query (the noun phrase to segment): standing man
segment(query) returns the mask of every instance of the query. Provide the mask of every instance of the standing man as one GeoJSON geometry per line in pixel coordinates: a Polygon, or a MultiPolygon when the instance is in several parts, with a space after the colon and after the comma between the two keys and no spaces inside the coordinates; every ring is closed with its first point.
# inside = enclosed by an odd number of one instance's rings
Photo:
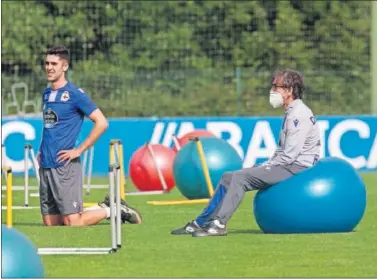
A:
{"type": "Polygon", "coordinates": [[[291,70],[278,71],[272,78],[272,86],[269,97],[271,106],[274,108],[284,107],[285,111],[285,115],[280,135],[279,145],[274,155],[266,162],[261,165],[232,172],[224,173],[220,182],[216,189],[215,193],[202,213],[194,220],[183,227],[170,232],[175,235],[186,234],[191,234],[196,237],[203,236],[223,236],[227,234],[226,228],[226,224],[238,207],[247,191],[263,189],[271,186],[289,178],[294,175],[316,164],[319,158],[320,150],[320,135],[318,126],[311,110],[303,103],[302,98],[304,90],[304,86],[303,77],[298,72],[291,70]]]}
{"type": "MultiPolygon", "coordinates": [[[[69,67],[69,50],[63,46],[55,46],[47,50],[45,65],[47,79],[52,85],[43,91],[43,117],[44,125],[41,144],[38,155],[40,166],[40,206],[44,224],[48,226],[64,225],[69,226],[82,226],[93,225],[110,216],[108,198],[96,208],[83,212],[82,183],[82,169],[80,165],[80,155],[86,150],[92,146],[108,127],[107,120],[101,111],[84,91],[66,79],[66,73],[69,67]],[[76,149],[75,145],[85,116],[89,117],[94,123],[94,127],[88,137],[76,149]]],[[[141,223],[141,217],[137,211],[129,207],[122,200],[122,222],[141,223]]]]}

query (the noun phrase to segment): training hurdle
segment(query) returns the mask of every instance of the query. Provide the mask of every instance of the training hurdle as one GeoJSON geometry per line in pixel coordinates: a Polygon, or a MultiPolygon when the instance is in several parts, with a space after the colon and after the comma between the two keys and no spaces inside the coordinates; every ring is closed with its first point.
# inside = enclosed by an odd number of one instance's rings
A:
{"type": "Polygon", "coordinates": [[[119,165],[121,170],[120,185],[121,183],[121,198],[125,200],[125,182],[124,167],[123,146],[122,141],[118,139],[114,139],[110,141],[109,150],[109,160],[110,164],[115,164],[117,159],[119,165]]]}
{"type": "Polygon", "coordinates": [[[87,176],[86,193],[88,195],[90,192],[91,185],[92,171],[93,167],[94,151],[94,146],[92,146],[84,152],[83,159],[82,169],[83,179],[83,183],[85,182],[86,170],[88,164],[87,176]],[[89,155],[89,159],[88,161],[88,157],[89,155]]]}
{"type": "MultiPolygon", "coordinates": [[[[2,168],[3,166],[7,166],[5,151],[5,147],[3,143],[1,146],[1,164],[2,168]]],[[[2,177],[4,173],[4,177],[5,181],[7,179],[6,174],[6,173],[2,171],[2,175],[1,173],[2,177]]]]}
{"type": "MultiPolygon", "coordinates": [[[[125,199],[126,194],[131,196],[132,195],[152,195],[161,194],[165,193],[166,189],[167,189],[166,184],[158,167],[157,168],[157,170],[159,174],[160,179],[164,188],[164,190],[160,191],[155,191],[141,192],[137,191],[133,192],[126,192],[126,178],[124,170],[124,164],[123,145],[122,141],[119,139],[113,139],[110,141],[109,148],[109,156],[110,164],[118,163],[120,165],[122,173],[121,180],[121,195],[122,199],[125,199]]],[[[153,150],[149,144],[147,142],[149,152],[150,152],[154,161],[156,165],[157,166],[156,159],[153,150]]]]}
{"type": "MultiPolygon", "coordinates": [[[[203,170],[207,188],[209,193],[210,197],[212,197],[214,193],[213,187],[207,163],[205,157],[203,147],[201,142],[199,138],[197,137],[190,137],[190,140],[195,142],[198,153],[203,170]]],[[[208,203],[209,199],[202,199],[190,200],[187,199],[183,200],[169,200],[147,201],[147,204],[156,205],[170,205],[191,204],[195,204],[208,203]]],[[[177,146],[177,148],[181,148],[180,147],[177,140],[175,139],[177,146]]]]}
{"type": "MultiPolygon", "coordinates": [[[[123,145],[121,140],[115,139],[111,139],[109,146],[109,159],[110,165],[119,164],[121,171],[120,186],[121,184],[121,198],[124,199],[125,195],[125,181],[124,168],[123,149],[123,145]]],[[[94,145],[89,150],[85,151],[83,158],[83,163],[82,167],[84,180],[85,180],[86,168],[88,168],[87,175],[86,195],[89,195],[92,187],[91,182],[92,176],[92,172],[94,156],[94,145]],[[89,160],[88,158],[89,155],[89,160]],[[88,163],[88,167],[87,166],[88,163]]]]}
{"type": "MultiPolygon", "coordinates": [[[[24,205],[25,207],[29,206],[29,197],[39,197],[39,192],[33,193],[29,193],[29,190],[37,188],[35,187],[29,187],[29,159],[31,160],[34,172],[35,172],[38,186],[37,189],[39,189],[40,180],[39,173],[39,165],[34,152],[32,145],[27,143],[24,150],[24,184],[23,188],[24,192],[24,205]]],[[[83,157],[82,171],[83,175],[83,184],[85,181],[86,168],[88,168],[87,180],[86,191],[88,195],[91,186],[92,171],[94,151],[94,145],[84,152],[83,157]],[[87,159],[89,155],[89,160],[87,159]]],[[[104,189],[108,188],[108,185],[94,185],[93,189],[94,188],[104,188],[104,189]]],[[[97,205],[97,203],[84,203],[84,207],[88,207],[90,206],[97,205]]],[[[13,186],[13,190],[18,190],[19,188],[13,186]]]]}
{"type": "Polygon", "coordinates": [[[13,224],[13,208],[12,204],[13,200],[12,191],[12,168],[10,167],[2,167],[2,172],[5,174],[6,178],[6,223],[7,227],[11,228],[13,224]]]}
{"type": "Polygon", "coordinates": [[[113,164],[109,166],[109,188],[110,210],[110,218],[111,240],[111,247],[97,248],[80,247],[74,248],[38,248],[38,254],[43,255],[66,255],[79,254],[83,255],[104,254],[109,254],[117,252],[121,247],[121,213],[120,209],[121,201],[121,172],[119,164],[113,164]]]}
{"type": "Polygon", "coordinates": [[[39,164],[37,160],[33,149],[31,144],[25,144],[24,149],[24,205],[26,208],[29,204],[29,155],[32,162],[33,168],[36,175],[36,178],[39,186],[40,183],[39,170],[39,164]]]}
{"type": "MultiPolygon", "coordinates": [[[[164,190],[156,191],[148,191],[144,192],[140,191],[126,192],[126,176],[124,170],[124,163],[123,144],[120,139],[111,139],[109,145],[109,161],[111,165],[116,163],[120,165],[121,171],[121,198],[124,199],[126,195],[132,196],[147,195],[156,195],[163,194],[167,192],[167,188],[166,183],[159,168],[158,168],[155,155],[152,147],[147,143],[148,147],[148,151],[150,152],[158,171],[159,178],[163,186],[164,190]]],[[[89,195],[92,188],[95,188],[95,185],[91,185],[92,169],[91,165],[94,158],[94,152],[90,150],[89,161],[89,168],[87,176],[86,194],[89,195]]],[[[83,171],[86,164],[86,159],[85,159],[87,155],[84,155],[84,162],[83,171]]],[[[88,206],[92,204],[88,203],[88,206]]]]}

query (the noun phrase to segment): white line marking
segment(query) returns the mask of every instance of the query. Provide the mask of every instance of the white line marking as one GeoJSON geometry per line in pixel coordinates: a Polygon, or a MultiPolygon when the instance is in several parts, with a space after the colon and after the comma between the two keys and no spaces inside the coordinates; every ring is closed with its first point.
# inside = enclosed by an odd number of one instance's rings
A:
{"type": "MultiPolygon", "coordinates": [[[[91,188],[96,189],[108,189],[109,187],[108,185],[102,184],[99,184],[95,185],[91,185],[91,188]]],[[[12,190],[15,191],[24,191],[24,186],[22,185],[23,186],[18,185],[14,185],[13,187],[12,185],[12,190]]],[[[29,190],[37,190],[40,188],[37,186],[28,186],[29,190]]],[[[6,190],[6,186],[3,185],[2,188],[2,190],[6,190]]]]}
{"type": "MultiPolygon", "coordinates": [[[[156,190],[158,191],[148,191],[142,192],[140,191],[126,192],[126,196],[129,195],[129,196],[148,195],[155,195],[164,194],[165,192],[161,190],[156,190]]],[[[98,185],[92,185],[91,188],[94,189],[108,189],[108,185],[100,184],[96,184],[98,185]]],[[[24,186],[22,186],[16,185],[18,186],[13,186],[12,189],[14,191],[24,191],[24,186]]],[[[39,188],[40,187],[34,186],[29,186],[29,190],[38,190],[39,188]]],[[[39,193],[30,193],[30,197],[39,197],[39,193]]],[[[6,190],[6,186],[2,186],[2,190],[6,190]]],[[[5,197],[3,194],[2,197],[5,197]]]]}
{"type": "Polygon", "coordinates": [[[164,194],[164,191],[147,191],[143,192],[129,192],[124,195],[128,196],[127,195],[131,196],[146,195],[155,195],[164,194]]]}
{"type": "MultiPolygon", "coordinates": [[[[27,210],[34,209],[38,209],[41,207],[37,206],[38,207],[32,206],[27,206],[29,207],[21,206],[13,206],[12,209],[15,210],[27,210]]],[[[2,210],[6,210],[7,208],[7,206],[2,206],[1,208],[2,210]]]]}

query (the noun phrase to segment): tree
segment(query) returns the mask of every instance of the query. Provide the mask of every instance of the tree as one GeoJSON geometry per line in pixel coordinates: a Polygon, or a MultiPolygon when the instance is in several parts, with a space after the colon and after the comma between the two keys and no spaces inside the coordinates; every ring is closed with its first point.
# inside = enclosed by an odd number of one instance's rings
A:
{"type": "Polygon", "coordinates": [[[40,98],[40,92],[46,85],[43,70],[43,53],[49,45],[59,43],[67,45],[71,50],[71,67],[70,78],[84,88],[100,105],[109,116],[192,115],[269,115],[277,113],[268,107],[266,96],[269,90],[272,71],[280,67],[296,68],[305,74],[307,86],[307,100],[317,113],[368,113],[369,91],[369,63],[370,2],[358,1],[206,1],[77,1],[39,0],[35,1],[3,1],[2,48],[2,89],[8,91],[13,82],[26,81],[34,98],[40,98]]]}

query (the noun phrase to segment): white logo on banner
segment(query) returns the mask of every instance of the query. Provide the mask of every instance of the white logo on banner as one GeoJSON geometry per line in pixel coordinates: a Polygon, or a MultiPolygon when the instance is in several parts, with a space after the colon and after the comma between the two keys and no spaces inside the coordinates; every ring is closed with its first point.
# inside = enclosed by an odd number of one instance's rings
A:
{"type": "MultiPolygon", "coordinates": [[[[323,158],[326,150],[326,144],[330,156],[342,158],[348,161],[357,169],[366,167],[372,169],[377,167],[377,134],[371,135],[369,126],[366,122],[356,119],[346,119],[337,123],[329,132],[327,142],[325,138],[330,126],[328,120],[317,120],[320,129],[321,149],[320,157],[323,158]],[[373,139],[373,143],[368,157],[361,155],[352,158],[345,155],[341,146],[341,141],[343,136],[349,131],[356,131],[361,139],[373,139]]],[[[208,121],[206,128],[220,138],[225,133],[230,134],[227,140],[236,150],[244,161],[244,167],[249,167],[254,165],[258,159],[266,159],[272,156],[277,147],[277,142],[271,129],[270,123],[265,120],[257,121],[246,150],[244,152],[241,146],[241,141],[244,136],[243,132],[239,125],[234,122],[228,121],[208,121]],[[264,147],[261,146],[264,142],[264,147]]],[[[196,130],[192,122],[183,122],[179,124],[176,122],[170,122],[166,124],[162,122],[157,122],[154,128],[150,143],[157,144],[162,144],[168,147],[172,145],[173,135],[179,137],[191,131],[196,130]]]]}
{"type": "Polygon", "coordinates": [[[361,168],[366,167],[371,168],[375,168],[377,165],[376,135],[374,135],[375,138],[369,155],[369,159],[362,155],[352,158],[348,157],[343,154],[341,147],[341,140],[343,135],[347,132],[352,131],[356,131],[361,139],[370,139],[370,127],[363,121],[356,119],[349,119],[340,122],[334,126],[330,133],[328,140],[329,152],[331,156],[339,157],[344,159],[351,163],[355,168],[361,168]]]}
{"type": "MultiPolygon", "coordinates": [[[[6,138],[10,135],[15,133],[19,133],[24,135],[26,141],[30,141],[35,140],[36,135],[35,128],[30,124],[26,122],[20,121],[10,121],[2,125],[2,143],[5,143],[6,138]]],[[[19,172],[24,171],[24,159],[16,161],[8,157],[8,153],[11,149],[7,151],[6,145],[4,154],[6,158],[2,158],[6,163],[12,167],[12,172],[19,172]]],[[[32,167],[32,161],[29,159],[28,165],[30,170],[32,167]]],[[[24,146],[20,146],[19,148],[23,149],[24,146]]]]}

